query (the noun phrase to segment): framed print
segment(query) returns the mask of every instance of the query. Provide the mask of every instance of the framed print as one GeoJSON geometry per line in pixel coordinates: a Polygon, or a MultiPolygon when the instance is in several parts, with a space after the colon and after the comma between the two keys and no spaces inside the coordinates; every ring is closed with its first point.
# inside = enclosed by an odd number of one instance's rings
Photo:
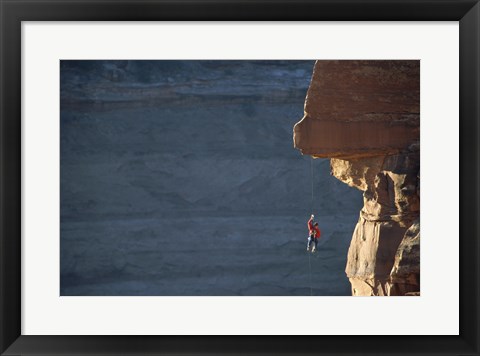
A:
{"type": "Polygon", "coordinates": [[[376,354],[380,353],[478,355],[478,90],[479,6],[477,1],[375,2],[203,2],[17,1],[1,0],[2,17],[1,176],[1,353],[6,355],[35,354],[376,354]]]}

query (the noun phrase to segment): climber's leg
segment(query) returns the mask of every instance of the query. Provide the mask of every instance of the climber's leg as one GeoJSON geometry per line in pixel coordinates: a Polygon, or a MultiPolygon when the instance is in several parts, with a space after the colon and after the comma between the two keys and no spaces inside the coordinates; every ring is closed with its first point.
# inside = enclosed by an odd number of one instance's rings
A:
{"type": "Polygon", "coordinates": [[[311,246],[313,241],[311,240],[314,240],[314,237],[311,235],[309,236],[307,242],[308,240],[307,247],[307,251],[310,251],[310,246],[311,246]]]}

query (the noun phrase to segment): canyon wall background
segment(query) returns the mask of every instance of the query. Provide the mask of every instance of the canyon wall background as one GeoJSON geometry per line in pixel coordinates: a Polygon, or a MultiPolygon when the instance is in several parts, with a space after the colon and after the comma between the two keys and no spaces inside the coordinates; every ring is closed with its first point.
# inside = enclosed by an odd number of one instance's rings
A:
{"type": "Polygon", "coordinates": [[[329,159],[314,159],[315,209],[323,234],[319,253],[311,258],[312,276],[309,281],[309,261],[306,252],[306,222],[311,212],[311,192],[310,157],[301,155],[292,146],[292,127],[303,114],[305,98],[312,74],[314,61],[61,61],[61,295],[310,295],[310,284],[314,295],[351,295],[351,286],[345,272],[348,250],[362,204],[362,192],[349,187],[330,175],[329,159]]]}

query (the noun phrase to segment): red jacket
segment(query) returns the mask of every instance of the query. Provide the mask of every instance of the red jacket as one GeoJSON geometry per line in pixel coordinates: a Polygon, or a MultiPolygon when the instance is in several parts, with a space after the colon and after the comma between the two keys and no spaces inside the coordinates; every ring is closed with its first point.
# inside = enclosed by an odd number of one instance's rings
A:
{"type": "Polygon", "coordinates": [[[309,218],[307,225],[308,224],[309,235],[315,234],[314,235],[314,237],[318,239],[319,237],[320,239],[321,234],[320,230],[318,226],[314,226],[313,223],[313,218],[309,218]]]}

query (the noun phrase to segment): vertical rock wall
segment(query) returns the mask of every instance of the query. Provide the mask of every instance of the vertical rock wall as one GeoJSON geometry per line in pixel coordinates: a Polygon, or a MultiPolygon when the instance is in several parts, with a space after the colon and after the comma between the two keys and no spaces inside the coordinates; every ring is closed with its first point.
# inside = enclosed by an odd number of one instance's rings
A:
{"type": "Polygon", "coordinates": [[[364,204],[352,237],[345,271],[352,285],[352,295],[417,295],[420,290],[420,219],[420,201],[419,86],[420,74],[419,61],[317,61],[306,100],[304,118],[294,126],[294,144],[303,154],[331,158],[331,174],[344,183],[363,191],[364,204]]]}

